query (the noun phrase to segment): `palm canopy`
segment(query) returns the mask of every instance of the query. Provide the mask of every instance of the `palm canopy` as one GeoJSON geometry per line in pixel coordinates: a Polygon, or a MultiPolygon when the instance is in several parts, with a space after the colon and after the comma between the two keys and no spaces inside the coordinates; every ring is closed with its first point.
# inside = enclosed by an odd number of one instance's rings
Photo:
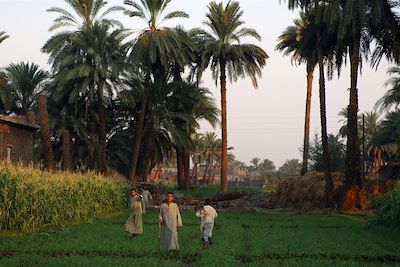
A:
{"type": "Polygon", "coordinates": [[[364,0],[360,1],[348,0],[326,0],[322,1],[316,0],[287,0],[288,6],[291,9],[298,7],[305,9],[326,6],[330,8],[321,9],[318,15],[319,19],[328,25],[330,30],[337,27],[336,32],[339,40],[348,46],[348,54],[353,49],[361,49],[361,53],[367,58],[370,53],[370,45],[373,39],[377,42],[372,57],[371,64],[377,66],[385,55],[388,60],[394,60],[398,63],[400,52],[396,44],[400,38],[399,19],[396,9],[398,5],[397,1],[389,0],[364,0]]]}
{"type": "Polygon", "coordinates": [[[202,58],[203,65],[201,67],[203,71],[209,64],[216,82],[220,72],[221,63],[225,64],[227,69],[230,81],[236,81],[238,77],[244,78],[246,76],[250,77],[254,86],[257,87],[257,77],[261,77],[261,69],[265,66],[268,55],[261,47],[251,44],[242,43],[239,41],[243,38],[250,37],[260,41],[262,37],[253,29],[244,27],[244,21],[242,21],[243,11],[240,10],[239,2],[233,1],[229,1],[224,7],[222,3],[217,3],[213,1],[209,4],[208,9],[207,18],[204,23],[209,30],[195,29],[191,32],[201,43],[203,47],[202,58]]]}
{"type": "Polygon", "coordinates": [[[113,7],[109,8],[103,12],[101,11],[107,6],[107,1],[103,0],[63,0],[71,7],[75,14],[72,13],[62,8],[54,7],[47,10],[48,12],[60,14],[58,15],[60,16],[55,19],[53,24],[49,30],[52,31],[60,28],[67,27],[72,27],[78,29],[91,28],[96,21],[100,21],[107,22],[114,25],[121,25],[118,21],[111,19],[106,19],[106,16],[113,11],[118,10],[118,7],[113,7]]]}
{"type": "Polygon", "coordinates": [[[4,41],[6,39],[10,37],[5,33],[7,32],[0,32],[0,43],[4,41]]]}
{"type": "Polygon", "coordinates": [[[388,70],[388,74],[392,77],[386,82],[386,86],[389,86],[390,88],[384,95],[384,96],[377,101],[376,106],[376,107],[380,107],[381,111],[385,110],[389,110],[389,109],[394,106],[397,110],[400,104],[400,67],[393,67],[388,70]]]}
{"type": "Polygon", "coordinates": [[[304,36],[305,32],[310,25],[310,19],[306,12],[300,11],[300,18],[294,20],[294,26],[287,27],[284,31],[278,38],[279,43],[277,44],[276,49],[283,52],[285,56],[291,55],[292,63],[298,64],[303,63],[307,63],[314,67],[317,63],[318,59],[315,47],[306,46],[301,42],[304,40],[304,36]]]}
{"type": "Polygon", "coordinates": [[[28,111],[34,109],[37,102],[36,96],[43,91],[43,87],[49,76],[48,72],[39,68],[39,66],[33,63],[20,62],[16,64],[12,63],[4,69],[4,74],[6,83],[3,87],[2,91],[6,92],[10,97],[11,102],[10,111],[17,114],[24,114],[28,111]]]}
{"type": "Polygon", "coordinates": [[[154,86],[147,111],[143,136],[138,164],[138,168],[139,176],[145,177],[155,164],[170,156],[174,148],[192,150],[195,145],[191,138],[191,134],[198,125],[199,120],[205,119],[211,123],[215,123],[217,119],[217,108],[207,89],[198,87],[188,83],[182,82],[173,82],[168,84],[156,83],[154,86]]]}
{"type": "Polygon", "coordinates": [[[170,4],[171,0],[140,0],[140,4],[131,0],[125,0],[123,3],[129,7],[124,9],[124,14],[144,21],[148,25],[138,33],[139,34],[132,47],[131,57],[135,62],[139,62],[144,67],[154,69],[157,64],[162,66],[164,69],[168,69],[171,61],[178,61],[182,67],[188,61],[181,49],[181,41],[177,32],[170,28],[161,26],[163,22],[177,18],[189,18],[188,14],[182,11],[174,11],[164,14],[168,5],[170,4]]]}
{"type": "Polygon", "coordinates": [[[114,81],[118,80],[119,76],[123,69],[126,47],[122,44],[128,33],[121,29],[116,29],[110,33],[110,25],[97,22],[90,28],[78,32],[63,45],[63,49],[59,52],[57,52],[56,57],[53,61],[53,69],[58,70],[58,74],[55,78],[57,85],[57,91],[61,94],[69,94],[68,100],[70,104],[80,97],[87,96],[89,100],[93,100],[95,87],[96,85],[105,83],[105,89],[111,89],[114,81]]]}

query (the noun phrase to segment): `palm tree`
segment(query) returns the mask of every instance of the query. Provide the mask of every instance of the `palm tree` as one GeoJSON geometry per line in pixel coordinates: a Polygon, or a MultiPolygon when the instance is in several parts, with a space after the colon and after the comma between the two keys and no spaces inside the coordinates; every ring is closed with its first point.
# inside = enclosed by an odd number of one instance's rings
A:
{"type": "MultiPolygon", "coordinates": [[[[108,23],[95,22],[92,27],[76,32],[72,38],[65,42],[62,51],[53,60],[53,70],[59,70],[55,78],[58,86],[57,90],[66,93],[65,89],[70,87],[73,91],[69,94],[69,100],[73,102],[82,95],[86,96],[90,104],[96,101],[99,130],[99,140],[101,145],[100,162],[100,171],[104,173],[107,171],[107,158],[106,149],[107,143],[104,104],[104,96],[106,92],[112,96],[114,84],[118,83],[119,75],[124,67],[124,63],[126,48],[122,44],[126,36],[126,31],[119,29],[110,32],[110,27],[108,23]]],[[[46,45],[43,49],[49,52],[53,52],[46,45]]]]}
{"type": "Polygon", "coordinates": [[[123,14],[145,21],[148,26],[140,31],[139,35],[133,45],[130,57],[131,61],[140,66],[145,73],[145,87],[147,91],[143,92],[140,102],[140,108],[137,125],[134,138],[131,162],[130,178],[133,182],[136,178],[136,176],[139,154],[141,147],[143,130],[145,123],[145,117],[149,98],[151,95],[151,74],[154,80],[163,76],[173,60],[177,60],[182,61],[181,66],[184,66],[187,59],[183,55],[181,49],[181,44],[179,39],[177,33],[170,28],[160,26],[163,22],[177,18],[185,18],[189,17],[185,12],[179,11],[173,11],[164,15],[165,11],[171,0],[141,0],[140,4],[131,0],[125,0],[124,2],[130,9],[126,8],[123,14]]]}
{"type": "Polygon", "coordinates": [[[301,173],[303,175],[307,172],[308,168],[309,148],[309,144],[311,101],[312,91],[313,73],[318,61],[316,50],[314,47],[304,47],[301,43],[305,29],[309,26],[310,22],[305,12],[300,12],[300,19],[294,20],[294,26],[287,27],[283,33],[279,37],[279,42],[276,48],[280,51],[284,51],[284,55],[288,55],[292,54],[292,62],[299,63],[306,63],[307,79],[307,87],[306,102],[305,115],[304,134],[303,155],[303,159],[301,173]]]}
{"type": "Polygon", "coordinates": [[[227,177],[228,165],[227,111],[226,102],[226,82],[227,74],[231,81],[236,81],[238,77],[250,76],[254,87],[257,87],[257,77],[261,77],[261,69],[265,66],[268,56],[263,49],[253,44],[241,43],[240,39],[248,37],[254,38],[258,40],[262,39],[254,29],[244,27],[244,23],[242,20],[243,12],[240,8],[239,3],[235,1],[229,1],[225,6],[221,3],[217,3],[213,1],[209,4],[205,24],[209,31],[197,29],[193,32],[197,40],[201,40],[203,48],[202,53],[203,62],[200,69],[204,70],[209,63],[216,83],[219,77],[221,92],[221,112],[222,132],[221,187],[222,191],[227,191],[228,183],[227,177]]]}
{"type": "Polygon", "coordinates": [[[0,43],[1,43],[6,39],[10,37],[5,33],[7,32],[2,31],[4,32],[0,32],[0,43]]]}
{"type": "Polygon", "coordinates": [[[59,14],[59,17],[55,19],[53,24],[49,30],[53,31],[60,28],[71,27],[76,29],[74,30],[79,30],[91,28],[95,23],[97,21],[102,21],[102,22],[120,26],[120,22],[115,20],[106,18],[107,15],[114,11],[120,10],[118,7],[112,7],[101,13],[107,4],[107,0],[64,0],[68,5],[73,10],[75,14],[72,13],[67,10],[57,7],[53,7],[47,10],[49,12],[59,14]]]}
{"type": "MultiPolygon", "coordinates": [[[[329,0],[324,3],[330,7],[325,9],[320,14],[320,18],[326,22],[329,26],[338,25],[338,39],[346,46],[348,55],[350,60],[350,96],[348,108],[348,121],[346,159],[346,174],[345,172],[347,192],[345,195],[342,208],[346,210],[356,209],[356,198],[351,198],[352,194],[357,196],[361,189],[362,184],[360,170],[361,172],[360,150],[358,132],[358,90],[357,86],[358,82],[358,73],[361,67],[360,63],[363,55],[368,55],[371,42],[375,39],[377,42],[378,52],[375,51],[373,63],[378,64],[381,58],[385,55],[390,59],[398,61],[398,57],[392,56],[398,54],[397,44],[399,41],[400,34],[398,28],[398,23],[397,14],[395,13],[396,1],[382,0],[364,0],[360,1],[346,0],[329,0]]],[[[297,6],[306,7],[319,6],[321,1],[313,0],[288,0],[289,8],[297,6]]]]}
{"type": "MultiPolygon", "coordinates": [[[[81,79],[81,83],[78,88],[85,92],[86,90],[93,91],[96,87],[97,99],[97,104],[99,120],[99,139],[101,144],[100,163],[102,172],[105,173],[107,169],[106,142],[106,133],[104,117],[103,92],[110,68],[115,69],[117,66],[106,65],[111,63],[110,60],[114,58],[115,54],[120,53],[120,49],[117,49],[118,52],[113,52],[115,43],[106,43],[111,40],[107,38],[110,27],[115,25],[121,26],[119,22],[115,20],[105,18],[108,14],[119,9],[118,7],[112,7],[101,13],[107,4],[106,0],[64,0],[74,12],[74,14],[64,9],[55,7],[48,9],[48,12],[60,14],[55,20],[49,31],[53,31],[62,28],[72,27],[74,30],[61,32],[51,37],[46,43],[42,49],[43,52],[50,54],[50,61],[53,65],[53,71],[59,76],[68,74],[68,76],[58,77],[64,81],[59,84],[67,83],[66,80],[70,81],[81,76],[86,76],[86,79],[81,79]],[[83,66],[78,63],[75,66],[71,67],[74,58],[77,58],[80,63],[84,62],[88,63],[87,66],[83,66]],[[97,66],[99,69],[91,68],[88,65],[97,66]],[[69,65],[70,69],[65,69],[65,64],[69,65]],[[101,59],[104,61],[99,63],[97,59],[101,59]],[[100,37],[95,35],[100,33],[100,37]],[[78,46],[73,49],[73,45],[78,46]]],[[[116,31],[108,37],[116,39],[121,38],[121,31],[116,31]]]]}
{"type": "Polygon", "coordinates": [[[373,111],[371,112],[365,112],[363,115],[364,120],[361,126],[363,127],[365,147],[366,148],[363,152],[363,161],[364,169],[365,173],[372,177],[377,178],[379,173],[380,168],[383,166],[383,156],[382,156],[385,151],[385,147],[375,143],[374,138],[379,131],[381,126],[381,122],[379,113],[373,111]],[[365,160],[367,160],[367,166],[365,166],[365,160]]]}
{"type": "Polygon", "coordinates": [[[375,106],[379,108],[380,108],[381,111],[388,111],[390,108],[395,107],[395,109],[398,109],[400,105],[400,67],[396,66],[397,67],[393,67],[388,70],[388,74],[391,76],[389,80],[385,83],[385,85],[390,87],[388,91],[385,93],[383,97],[378,100],[375,106]]]}
{"type": "Polygon", "coordinates": [[[206,165],[204,175],[204,182],[207,179],[208,183],[212,184],[213,182],[212,178],[213,174],[214,162],[217,160],[218,156],[221,152],[221,141],[214,132],[206,132],[204,135],[203,139],[204,145],[204,152],[203,150],[206,165]],[[208,171],[208,179],[207,177],[206,179],[206,174],[208,171]]]}
{"type": "MultiPolygon", "coordinates": [[[[189,170],[190,164],[190,156],[191,152],[194,148],[195,144],[191,138],[199,127],[199,121],[204,120],[211,124],[214,127],[219,122],[218,117],[219,110],[217,108],[213,100],[210,96],[210,92],[206,89],[189,83],[181,82],[174,82],[173,85],[176,86],[179,91],[178,95],[187,96],[185,101],[182,97],[176,98],[175,107],[175,112],[185,114],[185,117],[178,118],[174,123],[180,131],[186,133],[186,137],[191,141],[186,144],[182,144],[181,140],[174,139],[178,149],[176,149],[178,162],[181,160],[183,167],[183,173],[181,177],[178,176],[178,180],[182,180],[181,184],[178,183],[178,187],[184,188],[188,188],[189,184],[188,183],[190,174],[189,170]],[[181,154],[177,153],[181,151],[181,154]],[[181,159],[178,159],[180,155],[181,159]]],[[[178,174],[180,170],[178,164],[178,174]]]]}
{"type": "Polygon", "coordinates": [[[47,170],[51,171],[55,168],[53,152],[51,140],[51,136],[49,126],[48,112],[47,105],[47,99],[46,95],[42,94],[41,93],[38,97],[39,111],[39,120],[41,136],[41,140],[43,145],[43,151],[45,162],[45,166],[47,170]]]}
{"type": "Polygon", "coordinates": [[[39,66],[33,63],[20,62],[16,64],[12,63],[4,69],[4,74],[6,82],[2,89],[9,95],[10,103],[8,112],[21,115],[25,115],[29,110],[33,110],[37,105],[37,97],[43,90],[45,84],[49,76],[48,72],[39,68],[39,66]]]}
{"type": "Polygon", "coordinates": [[[324,66],[325,62],[329,64],[328,78],[332,77],[332,70],[335,62],[340,70],[341,60],[341,48],[336,41],[335,35],[328,31],[328,25],[316,17],[326,6],[320,6],[312,9],[309,9],[301,15],[302,20],[297,23],[298,27],[293,30],[298,32],[294,38],[297,38],[297,54],[293,55],[302,58],[307,61],[309,69],[313,69],[318,62],[319,70],[319,92],[320,106],[321,128],[321,132],[324,163],[324,170],[326,182],[325,194],[327,203],[327,206],[331,206],[331,193],[333,189],[333,182],[331,177],[330,164],[330,160],[327,129],[326,110],[325,75],[324,66]],[[337,52],[339,56],[336,55],[337,52]]]}

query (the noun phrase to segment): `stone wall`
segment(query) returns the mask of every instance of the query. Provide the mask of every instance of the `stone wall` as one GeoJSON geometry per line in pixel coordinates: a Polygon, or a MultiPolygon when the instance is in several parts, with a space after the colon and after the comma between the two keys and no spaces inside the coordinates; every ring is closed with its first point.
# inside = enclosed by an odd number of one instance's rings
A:
{"type": "Polygon", "coordinates": [[[15,124],[10,124],[6,122],[0,122],[0,159],[4,161],[9,161],[16,164],[20,163],[24,165],[30,164],[32,160],[33,150],[33,133],[32,129],[23,126],[19,126],[15,124]]]}

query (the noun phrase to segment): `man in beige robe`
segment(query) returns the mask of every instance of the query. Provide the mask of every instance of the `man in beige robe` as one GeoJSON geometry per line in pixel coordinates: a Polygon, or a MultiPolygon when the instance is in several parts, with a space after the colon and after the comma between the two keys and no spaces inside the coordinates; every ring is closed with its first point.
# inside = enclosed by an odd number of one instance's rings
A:
{"type": "Polygon", "coordinates": [[[177,204],[173,202],[174,200],[174,196],[172,192],[168,192],[166,196],[166,203],[163,203],[160,208],[159,218],[160,222],[163,226],[163,247],[165,253],[172,250],[179,250],[178,235],[179,228],[183,225],[179,209],[177,204]]]}
{"type": "Polygon", "coordinates": [[[132,234],[132,238],[138,235],[143,233],[142,216],[142,197],[136,189],[132,189],[131,191],[130,206],[130,215],[125,225],[125,231],[126,231],[132,234]]]}

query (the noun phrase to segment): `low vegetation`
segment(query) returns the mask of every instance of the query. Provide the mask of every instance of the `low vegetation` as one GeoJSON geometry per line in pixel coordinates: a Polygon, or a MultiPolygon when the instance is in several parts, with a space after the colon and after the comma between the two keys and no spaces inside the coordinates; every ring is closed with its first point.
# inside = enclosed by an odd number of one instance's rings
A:
{"type": "Polygon", "coordinates": [[[83,174],[77,173],[53,173],[31,168],[17,167],[10,165],[0,165],[0,230],[10,230],[27,231],[36,230],[48,226],[59,226],[66,223],[77,222],[86,222],[100,215],[108,214],[118,212],[126,208],[127,198],[127,186],[126,182],[121,180],[108,178],[92,173],[83,174]]]}
{"type": "Polygon", "coordinates": [[[380,197],[375,200],[376,212],[376,222],[383,225],[387,225],[387,226],[400,228],[400,183],[397,184],[394,190],[387,193],[380,197]]]}
{"type": "Polygon", "coordinates": [[[219,212],[214,233],[214,245],[204,249],[200,243],[199,223],[193,212],[182,210],[183,226],[179,233],[180,253],[166,256],[162,254],[158,237],[157,209],[144,215],[144,234],[134,239],[129,239],[129,235],[124,232],[124,223],[128,215],[124,214],[100,219],[88,224],[76,225],[46,232],[13,236],[0,235],[0,266],[178,266],[349,266],[389,266],[400,264],[400,232],[395,229],[390,229],[379,226],[366,227],[367,217],[327,214],[261,213],[219,212]]]}

